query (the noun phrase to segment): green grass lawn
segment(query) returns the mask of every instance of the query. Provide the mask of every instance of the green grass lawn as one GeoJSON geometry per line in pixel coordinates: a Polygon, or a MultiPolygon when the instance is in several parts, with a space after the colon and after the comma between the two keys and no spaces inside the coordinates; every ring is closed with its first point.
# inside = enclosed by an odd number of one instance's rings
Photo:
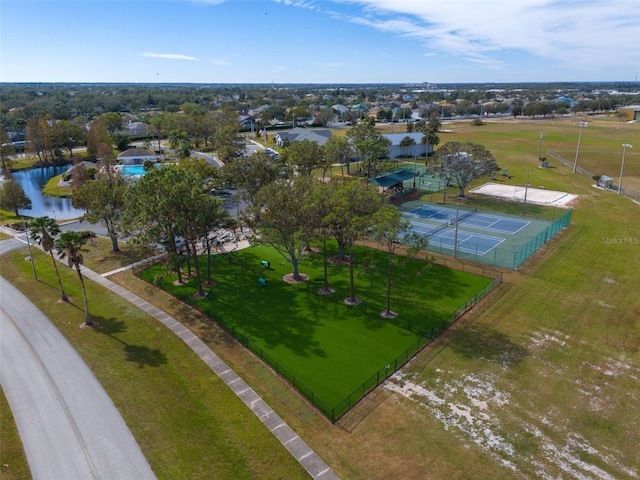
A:
{"type": "Polygon", "coordinates": [[[348,265],[330,265],[329,282],[336,292],[331,295],[315,294],[318,286],[313,280],[322,279],[322,258],[320,253],[305,256],[301,262],[301,272],[310,276],[311,282],[295,285],[284,282],[281,278],[291,271],[290,266],[275,250],[264,246],[255,246],[232,255],[231,263],[221,256],[215,258],[213,270],[217,283],[212,289],[213,299],[193,299],[196,288],[194,278],[183,286],[175,287],[176,275],[163,275],[164,265],[156,265],[144,273],[145,278],[163,277],[160,286],[215,319],[236,336],[247,336],[250,348],[269,363],[324,411],[325,415],[356,391],[355,401],[362,395],[362,385],[390,364],[389,375],[393,372],[396,358],[406,356],[407,349],[416,352],[416,343],[442,329],[442,323],[453,312],[490,283],[490,279],[436,265],[428,268],[426,262],[415,260],[397,270],[397,280],[392,291],[391,309],[400,314],[394,320],[385,320],[380,315],[386,304],[386,253],[366,248],[355,248],[357,262],[356,294],[364,303],[350,307],[342,301],[349,294],[348,265]],[[261,266],[261,260],[268,260],[272,266],[267,270],[261,266]],[[267,279],[267,287],[262,286],[257,282],[260,277],[267,279]]]}
{"type": "Polygon", "coordinates": [[[0,209],[0,223],[5,224],[17,223],[21,223],[24,222],[24,217],[20,216],[16,216],[14,212],[9,211],[0,209]]]}
{"type": "Polygon", "coordinates": [[[17,480],[30,478],[30,471],[14,419],[4,392],[0,391],[0,479],[5,480],[17,480]]]}
{"type": "MultiPolygon", "coordinates": [[[[174,479],[217,478],[233,480],[240,478],[309,478],[304,469],[248,409],[244,404],[181,340],[133,305],[90,281],[86,281],[90,311],[97,327],[89,329],[79,328],[83,321],[82,296],[77,276],[73,270],[59,265],[65,290],[71,299],[69,303],[59,302],[57,283],[49,257],[38,250],[34,252],[38,282],[33,279],[30,262],[25,261],[26,248],[21,248],[0,257],[1,273],[24,293],[44,312],[84,359],[119,410],[159,479],[174,479]]],[[[2,415],[3,438],[0,444],[0,456],[16,466],[14,473],[20,468],[20,447],[10,427],[10,416],[2,415]]],[[[16,478],[29,478],[16,473],[16,478]]]]}
{"type": "MultiPolygon", "coordinates": [[[[572,169],[555,160],[545,153],[548,149],[573,162],[575,160],[579,131],[578,120],[572,117],[545,120],[533,121],[522,120],[518,121],[508,120],[489,122],[480,127],[464,122],[456,122],[443,126],[449,131],[440,134],[441,146],[449,141],[470,141],[483,145],[494,154],[499,167],[508,169],[513,178],[506,183],[522,185],[529,172],[532,186],[544,185],[546,188],[564,191],[572,187],[572,169]],[[540,132],[542,132],[541,157],[547,157],[551,168],[546,169],[540,168],[537,153],[540,132]]],[[[599,118],[589,120],[589,126],[583,130],[578,161],[578,165],[595,174],[606,174],[616,179],[620,171],[623,143],[634,143],[632,139],[637,138],[639,125],[599,118]]],[[[627,153],[625,168],[625,177],[640,177],[640,163],[635,160],[640,154],[629,149],[627,153]]]]}
{"type": "Polygon", "coordinates": [[[59,186],[59,183],[62,179],[65,174],[60,174],[60,175],[52,177],[43,188],[42,193],[45,195],[56,197],[70,198],[73,193],[72,188],[70,187],[59,186]]]}
{"type": "Polygon", "coordinates": [[[85,266],[98,273],[110,272],[117,269],[131,265],[139,261],[150,257],[159,252],[149,249],[144,250],[131,248],[126,243],[121,240],[118,243],[120,252],[113,252],[113,247],[111,239],[100,237],[95,237],[89,241],[86,245],[88,251],[84,253],[83,257],[85,266]]]}

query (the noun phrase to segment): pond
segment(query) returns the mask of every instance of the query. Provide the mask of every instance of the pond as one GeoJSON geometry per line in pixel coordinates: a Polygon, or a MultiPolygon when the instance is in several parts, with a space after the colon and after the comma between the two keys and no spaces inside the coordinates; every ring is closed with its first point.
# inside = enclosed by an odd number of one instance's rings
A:
{"type": "Polygon", "coordinates": [[[32,201],[32,210],[19,210],[20,214],[35,217],[48,216],[57,220],[65,220],[81,217],[84,213],[84,209],[77,209],[72,206],[70,198],[66,198],[54,197],[42,194],[42,189],[52,177],[59,175],[68,170],[72,165],[67,165],[63,166],[46,167],[17,171],[12,174],[14,178],[21,186],[26,194],[32,201]]]}

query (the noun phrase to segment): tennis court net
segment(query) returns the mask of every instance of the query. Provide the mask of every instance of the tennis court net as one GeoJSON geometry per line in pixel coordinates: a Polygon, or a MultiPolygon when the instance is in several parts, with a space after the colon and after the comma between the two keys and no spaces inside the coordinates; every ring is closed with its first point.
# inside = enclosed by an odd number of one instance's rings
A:
{"type": "Polygon", "coordinates": [[[437,225],[425,224],[421,223],[411,222],[413,227],[413,231],[418,234],[423,236],[430,237],[445,229],[449,228],[449,222],[445,222],[441,224],[437,225]]]}
{"type": "Polygon", "coordinates": [[[438,233],[448,228],[449,226],[449,222],[446,222],[438,226],[434,229],[428,232],[427,235],[429,237],[433,236],[438,233]]]}
{"type": "Polygon", "coordinates": [[[474,214],[477,213],[477,208],[473,208],[472,210],[466,211],[461,215],[458,215],[458,219],[454,219],[449,222],[451,225],[455,225],[457,220],[457,222],[459,222],[464,219],[469,217],[474,214]]]}

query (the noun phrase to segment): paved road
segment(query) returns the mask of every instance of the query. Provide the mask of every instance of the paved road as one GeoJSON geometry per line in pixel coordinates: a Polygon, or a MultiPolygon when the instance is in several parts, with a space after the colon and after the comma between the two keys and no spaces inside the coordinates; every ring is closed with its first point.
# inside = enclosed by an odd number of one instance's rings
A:
{"type": "MultiPolygon", "coordinates": [[[[0,382],[10,403],[27,455],[34,480],[46,479],[83,480],[131,480],[155,478],[139,447],[111,401],[84,362],[45,316],[13,286],[0,276],[0,382]]],[[[248,407],[308,472],[314,480],[340,480],[334,471],[224,362],[201,340],[174,318],[139,297],[107,279],[109,273],[101,275],[82,267],[85,277],[120,295],[163,324],[186,343],[227,385],[248,407]]],[[[16,238],[0,242],[0,254],[25,243],[16,238]]]]}
{"type": "MultiPolygon", "coordinates": [[[[48,318],[11,284],[0,276],[0,382],[11,407],[24,447],[33,479],[98,480],[143,480],[156,478],[130,431],[108,396],[84,362],[48,318]]],[[[17,239],[0,241],[0,253],[24,244],[17,239]]]]}

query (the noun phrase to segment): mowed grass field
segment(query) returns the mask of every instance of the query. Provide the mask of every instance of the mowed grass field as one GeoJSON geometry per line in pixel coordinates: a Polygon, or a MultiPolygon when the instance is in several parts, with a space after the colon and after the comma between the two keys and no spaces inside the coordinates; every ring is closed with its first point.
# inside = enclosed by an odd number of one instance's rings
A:
{"type": "MultiPolygon", "coordinates": [[[[217,282],[214,287],[206,287],[212,298],[194,299],[196,291],[195,279],[190,278],[185,285],[176,286],[177,275],[163,275],[167,268],[158,264],[141,273],[146,279],[163,278],[157,285],[215,319],[244,344],[266,361],[320,407],[329,418],[337,418],[362,396],[362,385],[376,379],[377,372],[392,373],[397,359],[406,360],[425,342],[424,335],[437,334],[451,314],[490,283],[491,279],[435,265],[416,259],[405,265],[396,267],[390,307],[399,315],[393,319],[383,319],[379,314],[385,309],[387,256],[384,252],[358,247],[354,249],[356,276],[356,295],[363,302],[356,306],[345,305],[343,299],[349,296],[349,268],[347,264],[329,264],[328,272],[329,284],[336,292],[330,295],[316,294],[323,277],[322,253],[309,253],[301,258],[300,271],[309,277],[311,281],[295,285],[283,281],[282,277],[291,272],[291,265],[272,248],[256,245],[230,255],[231,263],[220,255],[213,260],[213,277],[217,282]],[[259,277],[267,280],[267,287],[258,283],[259,277]],[[271,264],[267,270],[261,264],[263,260],[271,264]]],[[[329,242],[328,256],[336,255],[336,242],[329,242]]],[[[200,258],[202,273],[206,267],[204,258],[200,258]]]]}
{"type": "MultiPolygon", "coordinates": [[[[323,452],[346,478],[385,478],[528,479],[549,478],[578,479],[638,478],[640,474],[640,423],[636,405],[640,395],[640,298],[638,294],[640,255],[640,206],[612,192],[592,188],[592,179],[571,174],[571,170],[550,159],[551,169],[538,169],[537,144],[539,132],[557,130],[557,144],[542,147],[574,154],[578,131],[574,121],[551,120],[542,122],[489,122],[480,128],[467,124],[444,125],[451,133],[441,134],[442,144],[450,140],[480,142],[495,154],[501,167],[508,168],[514,185],[524,183],[528,169],[534,186],[541,185],[579,195],[571,226],[516,272],[505,274],[503,285],[489,299],[422,354],[389,383],[378,405],[361,405],[362,420],[350,433],[327,435],[323,452]],[[352,463],[359,458],[367,459],[356,466],[352,463]]],[[[640,125],[605,121],[593,121],[584,133],[579,164],[595,171],[594,164],[619,168],[623,142],[633,143],[640,135],[640,125]]],[[[639,167],[638,153],[627,151],[627,162],[639,167]]]]}
{"type": "MultiPolygon", "coordinates": [[[[456,122],[442,126],[447,131],[440,134],[441,145],[449,141],[472,141],[486,146],[495,156],[500,167],[509,169],[509,173],[516,177],[506,182],[523,186],[529,172],[531,186],[543,185],[550,189],[566,189],[568,181],[566,174],[572,175],[572,169],[565,166],[547,154],[547,150],[554,152],[571,162],[575,161],[580,128],[575,118],[566,117],[546,120],[514,120],[488,121],[482,126],[475,126],[468,122],[456,122]],[[539,137],[540,133],[544,135],[541,144],[541,157],[546,157],[551,168],[541,169],[537,160],[539,137]]],[[[588,126],[583,129],[577,165],[596,175],[605,174],[615,179],[617,184],[620,172],[623,151],[622,144],[639,144],[640,136],[640,128],[638,124],[628,124],[613,118],[598,117],[588,119],[588,126]]],[[[630,148],[626,154],[623,185],[637,185],[640,178],[640,152],[630,148]]]]}
{"type": "MultiPolygon", "coordinates": [[[[570,160],[575,154],[578,131],[575,120],[507,121],[477,127],[463,123],[443,125],[452,132],[441,135],[442,143],[451,140],[480,142],[496,155],[499,165],[514,174],[513,184],[523,184],[529,169],[532,184],[579,194],[571,226],[516,272],[506,273],[501,287],[433,345],[428,347],[396,377],[360,403],[343,423],[333,426],[259,361],[189,309],[125,272],[113,278],[177,317],[193,329],[254,388],[343,479],[534,479],[543,478],[581,479],[640,478],[640,426],[636,409],[640,395],[640,298],[638,294],[640,255],[640,206],[614,193],[593,188],[591,179],[571,173],[571,169],[549,159],[552,169],[538,169],[537,144],[540,130],[545,132],[542,148],[563,153],[547,144],[547,130],[558,128],[570,160]]],[[[609,161],[614,173],[603,172],[616,179],[624,143],[635,144],[627,153],[626,173],[638,165],[640,125],[602,120],[602,136],[591,134],[601,121],[592,121],[583,134],[579,165],[589,169],[609,161]],[[602,152],[587,164],[595,149],[602,152]]],[[[142,406],[149,396],[132,388],[118,402],[128,418],[137,414],[133,399],[140,397],[142,406]]],[[[204,451],[194,462],[215,459],[215,450],[205,438],[191,449],[204,451]]],[[[295,478],[286,468],[279,473],[253,474],[252,478],[295,478]]],[[[257,433],[263,427],[252,424],[248,410],[234,414],[257,433]]],[[[248,458],[273,455],[252,445],[246,453],[248,458]]],[[[113,377],[108,368],[102,368],[105,382],[115,384],[127,375],[113,377]]],[[[226,432],[227,438],[240,437],[238,454],[250,444],[231,430],[226,432]]],[[[194,383],[193,365],[183,365],[181,372],[194,383]]],[[[189,478],[216,478],[206,468],[189,478]]],[[[130,330],[132,344],[140,344],[139,332],[130,330]]],[[[173,455],[155,467],[173,464],[173,455]]],[[[161,427],[168,435],[170,418],[161,427]]],[[[177,429],[188,434],[191,424],[177,429]]],[[[29,277],[29,267],[24,265],[24,277],[29,277]]],[[[270,444],[259,435],[258,443],[270,444]]],[[[283,460],[273,460],[273,469],[283,460]]],[[[162,340],[162,328],[155,333],[162,340]]]]}

